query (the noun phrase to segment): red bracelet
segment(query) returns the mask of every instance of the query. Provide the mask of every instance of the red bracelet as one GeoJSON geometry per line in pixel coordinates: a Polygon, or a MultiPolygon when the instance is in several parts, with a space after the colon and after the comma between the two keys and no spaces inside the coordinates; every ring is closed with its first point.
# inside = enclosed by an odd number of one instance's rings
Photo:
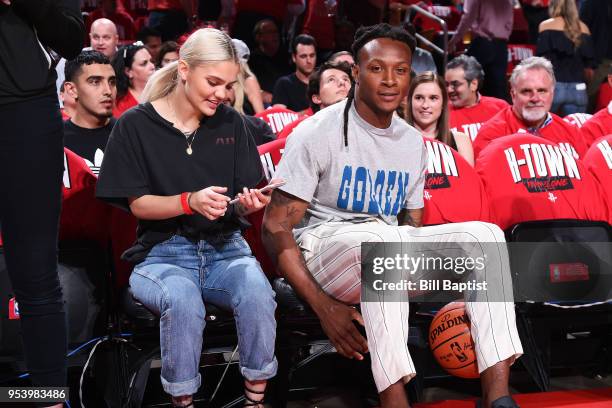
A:
{"type": "Polygon", "coordinates": [[[189,192],[182,192],[180,196],[181,205],[183,210],[183,213],[187,215],[193,215],[194,213],[193,209],[190,206],[188,201],[190,197],[191,193],[189,192]]]}

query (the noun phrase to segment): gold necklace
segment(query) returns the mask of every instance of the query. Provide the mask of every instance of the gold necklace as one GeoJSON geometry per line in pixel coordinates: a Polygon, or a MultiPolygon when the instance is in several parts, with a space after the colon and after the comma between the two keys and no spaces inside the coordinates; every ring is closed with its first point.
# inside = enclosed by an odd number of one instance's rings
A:
{"type": "Polygon", "coordinates": [[[186,138],[187,146],[186,152],[188,155],[192,155],[193,151],[192,149],[192,145],[195,139],[196,134],[199,129],[199,127],[192,132],[182,132],[186,138]],[[189,140],[191,137],[191,143],[189,140]]]}
{"type": "MultiPolygon", "coordinates": [[[[193,152],[192,145],[195,140],[195,137],[199,128],[199,124],[198,126],[195,130],[186,132],[179,129],[181,132],[186,138],[187,145],[186,152],[188,155],[192,155],[193,152]],[[191,143],[189,140],[191,137],[191,143]]],[[[166,101],[171,110],[175,120],[176,121],[178,122],[178,117],[175,110],[173,105],[170,104],[169,97],[166,101]]]]}

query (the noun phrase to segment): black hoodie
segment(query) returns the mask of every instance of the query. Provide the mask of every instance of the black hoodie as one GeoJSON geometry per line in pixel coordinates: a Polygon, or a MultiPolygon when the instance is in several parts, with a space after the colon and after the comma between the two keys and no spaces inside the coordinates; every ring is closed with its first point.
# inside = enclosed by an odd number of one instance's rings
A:
{"type": "Polygon", "coordinates": [[[47,48],[67,59],[71,59],[77,56],[82,49],[85,30],[79,6],[79,0],[11,0],[10,7],[0,2],[0,105],[23,101],[55,93],[56,73],[47,48]]]}

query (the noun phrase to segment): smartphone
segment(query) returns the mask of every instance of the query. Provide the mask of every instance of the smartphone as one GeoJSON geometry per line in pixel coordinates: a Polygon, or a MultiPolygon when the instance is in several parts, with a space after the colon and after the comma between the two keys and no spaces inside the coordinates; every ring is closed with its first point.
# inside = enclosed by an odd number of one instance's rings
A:
{"type": "MultiPolygon", "coordinates": [[[[285,182],[284,180],[276,183],[269,184],[259,190],[261,193],[265,193],[269,191],[277,188],[282,186],[286,184],[286,180],[285,182]]],[[[239,201],[239,198],[235,198],[230,201],[229,200],[229,205],[233,204],[239,201]]]]}

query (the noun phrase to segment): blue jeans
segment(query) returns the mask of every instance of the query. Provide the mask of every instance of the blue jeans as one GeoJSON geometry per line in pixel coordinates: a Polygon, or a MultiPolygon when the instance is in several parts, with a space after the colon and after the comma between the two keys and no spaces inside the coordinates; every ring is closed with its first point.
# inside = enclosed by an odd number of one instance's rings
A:
{"type": "Polygon", "coordinates": [[[130,278],[130,284],[134,296],[152,311],[160,316],[160,339],[162,364],[161,379],[165,391],[172,396],[193,395],[201,384],[199,365],[202,343],[202,335],[205,325],[205,302],[233,312],[236,321],[240,360],[240,371],[247,380],[264,380],[273,377],[278,369],[274,351],[276,330],[274,293],[270,284],[240,233],[236,232],[217,234],[195,243],[181,236],[176,235],[154,247],[144,261],[136,266],[130,278]]]}
{"type": "Polygon", "coordinates": [[[555,91],[551,111],[560,115],[565,116],[574,113],[585,113],[587,108],[588,98],[585,84],[581,83],[557,82],[555,86],[555,91]]]}

